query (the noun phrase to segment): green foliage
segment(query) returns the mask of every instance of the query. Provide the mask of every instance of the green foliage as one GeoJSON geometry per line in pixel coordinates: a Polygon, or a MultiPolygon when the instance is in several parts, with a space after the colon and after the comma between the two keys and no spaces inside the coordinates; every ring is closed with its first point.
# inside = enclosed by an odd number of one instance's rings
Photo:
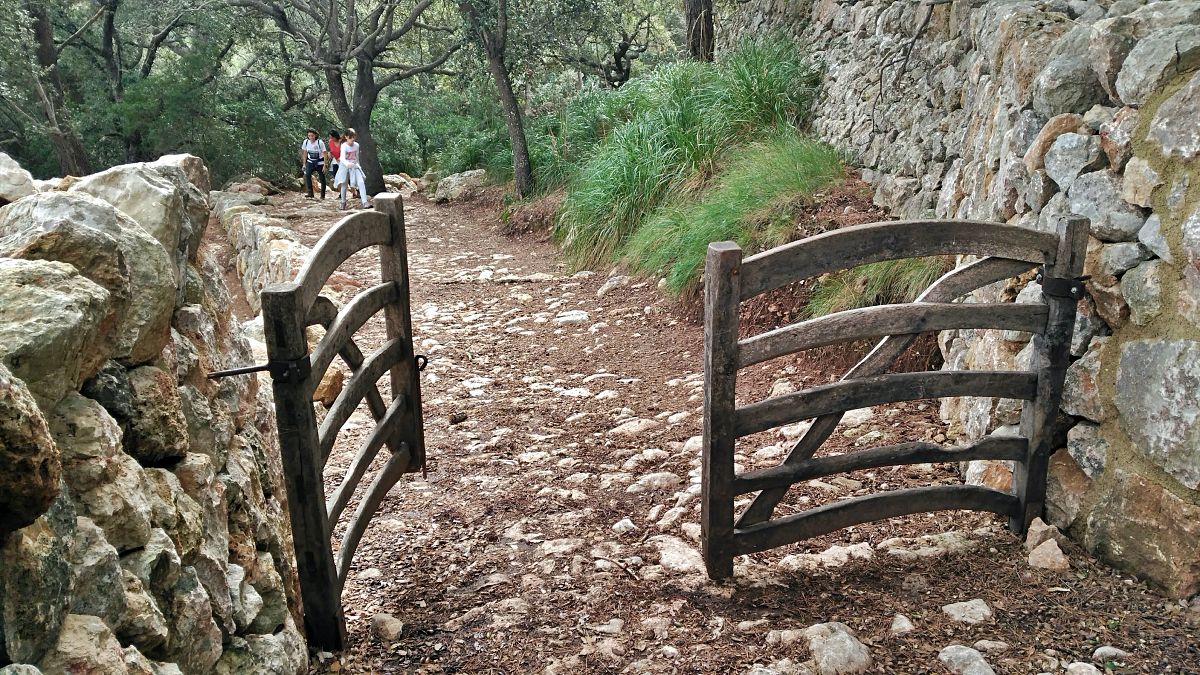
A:
{"type": "MultiPolygon", "coordinates": [[[[559,154],[566,167],[550,162],[549,177],[567,177],[569,187],[557,234],[568,256],[578,263],[588,264],[619,257],[633,235],[672,197],[703,185],[714,173],[724,154],[741,144],[750,143],[780,125],[793,126],[806,120],[819,73],[794,42],[778,35],[742,45],[716,64],[680,63],[668,66],[606,95],[617,100],[607,104],[589,103],[586,107],[566,108],[563,128],[573,127],[585,141],[596,138],[584,159],[567,143],[559,154]],[[601,129],[611,124],[611,130],[605,135],[601,129]]],[[[545,141],[545,136],[537,136],[534,144],[545,141]]]]}
{"type": "Polygon", "coordinates": [[[794,231],[794,208],[811,196],[815,190],[841,177],[842,167],[836,152],[827,146],[805,138],[792,127],[780,126],[762,141],[738,148],[737,157],[696,200],[682,200],[677,204],[660,209],[633,234],[622,258],[633,270],[651,274],[665,274],[670,290],[680,293],[697,280],[702,270],[708,244],[713,241],[734,240],[746,250],[759,250],[785,243],[794,231]]]}
{"type": "Polygon", "coordinates": [[[875,305],[908,302],[913,300],[952,266],[949,260],[942,257],[912,258],[873,263],[830,275],[821,281],[811,295],[806,309],[810,318],[845,310],[875,305]]]}

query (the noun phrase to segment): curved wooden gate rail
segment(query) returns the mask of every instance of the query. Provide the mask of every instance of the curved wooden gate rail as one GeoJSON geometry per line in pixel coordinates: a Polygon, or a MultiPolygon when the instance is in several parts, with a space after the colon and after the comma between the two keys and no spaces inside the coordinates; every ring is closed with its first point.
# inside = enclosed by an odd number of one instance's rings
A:
{"type": "Polygon", "coordinates": [[[375,211],[358,212],[341,220],[320,239],[294,282],[268,287],[261,294],[268,353],[307,634],[310,646],[328,650],[342,649],[346,642],[345,622],[340,597],[353,555],[367,524],[388,491],[404,473],[422,470],[425,460],[418,367],[412,341],[405,233],[401,198],[393,193],[375,196],[375,211]],[[339,311],[330,300],[318,294],[332,273],[352,255],[370,246],[379,246],[382,283],[361,293],[339,311]],[[338,489],[326,501],[322,473],[341,428],[364,399],[377,424],[358,450],[338,489]],[[312,399],[314,390],[335,358],[339,356],[353,373],[318,427],[312,399]],[[332,530],[381,447],[387,446],[391,455],[369,485],[348,523],[335,561],[330,542],[332,530]],[[353,337],[360,327],[381,310],[385,316],[386,342],[378,351],[364,357],[353,337]],[[310,354],[305,329],[313,324],[325,326],[325,334],[310,354]],[[386,402],[376,383],[385,373],[390,376],[391,402],[386,402]]]}
{"type": "Polygon", "coordinates": [[[935,220],[868,224],[828,232],[743,259],[741,249],[731,241],[710,244],[705,269],[705,410],[703,436],[702,546],[708,573],[714,579],[732,576],[734,556],[769,549],[874,520],[930,511],[961,509],[989,511],[1010,517],[1010,528],[1020,533],[1043,510],[1050,443],[1047,428],[1058,408],[1069,353],[1088,232],[1086,218],[1061,219],[1055,234],[984,222],[935,220]],[[911,304],[877,306],[836,313],[738,340],[740,302],[794,281],[878,261],[948,254],[989,256],[944,275],[911,304]],[[849,410],[893,402],[954,396],[983,396],[1024,400],[1019,437],[988,437],[963,447],[949,448],[926,442],[905,443],[828,457],[812,457],[849,410]],[[841,501],[772,520],[772,513],[792,483],[842,472],[914,463],[966,461],[978,458],[1013,461],[1015,494],[969,485],[923,487],[885,492],[841,501]],[[921,333],[958,328],[991,328],[1033,333],[1034,357],[1029,371],[883,373],[921,333]],[[875,347],[838,382],[738,407],[735,402],[737,370],[782,355],[841,342],[882,337],[875,347]],[[807,418],[814,421],[778,467],[739,474],[734,471],[735,439],[807,418]],[[1023,273],[1036,265],[1043,268],[1039,277],[1047,304],[976,303],[958,304],[955,300],[983,286],[1023,273]],[[758,492],[752,503],[735,519],[734,498],[758,492]]]}

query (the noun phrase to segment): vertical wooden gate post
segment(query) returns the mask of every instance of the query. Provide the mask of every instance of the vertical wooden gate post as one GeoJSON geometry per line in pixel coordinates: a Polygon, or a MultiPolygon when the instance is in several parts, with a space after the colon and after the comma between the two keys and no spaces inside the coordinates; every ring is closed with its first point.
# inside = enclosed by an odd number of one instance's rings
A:
{"type": "Polygon", "coordinates": [[[327,650],[341,650],[346,644],[345,625],[334,558],[329,546],[329,533],[324,499],[323,460],[320,456],[318,433],[308,382],[310,371],[308,344],[305,332],[307,311],[298,305],[299,295],[295,286],[285,286],[276,290],[268,289],[261,293],[265,334],[270,362],[279,437],[305,621],[306,633],[311,644],[327,650]]]}
{"type": "Polygon", "coordinates": [[[733,575],[733,547],[734,521],[732,484],[734,479],[735,413],[734,398],[738,365],[738,351],[741,249],[731,241],[709,244],[705,273],[705,412],[703,430],[702,526],[704,556],[709,577],[716,579],[727,578],[733,575]]]}

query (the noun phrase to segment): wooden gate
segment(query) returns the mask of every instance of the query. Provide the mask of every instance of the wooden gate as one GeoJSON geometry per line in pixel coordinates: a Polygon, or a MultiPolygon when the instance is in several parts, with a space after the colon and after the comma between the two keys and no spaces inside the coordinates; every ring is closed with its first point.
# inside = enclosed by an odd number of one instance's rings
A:
{"type": "Polygon", "coordinates": [[[1011,530],[1022,532],[1043,509],[1050,444],[1048,427],[1057,412],[1068,359],[1088,233],[1086,218],[1061,219],[1055,234],[984,222],[934,220],[880,223],[845,228],[792,243],[744,259],[736,243],[722,242],[709,245],[705,274],[705,412],[703,432],[702,545],[709,577],[716,579],[732,576],[734,556],[766,550],[865,522],[923,512],[957,509],[989,511],[1008,516],[1011,530]],[[791,282],[878,261],[949,254],[989,256],[944,275],[911,304],[883,305],[835,313],[739,340],[739,303],[791,282]],[[828,457],[813,457],[847,411],[892,402],[955,396],[981,396],[1024,400],[1019,437],[988,437],[963,447],[949,448],[926,442],[905,443],[828,457]],[[841,501],[772,520],[773,511],[793,483],[847,471],[926,462],[957,462],[980,459],[1012,460],[1015,495],[969,484],[896,490],[841,501]],[[921,333],[958,328],[1011,330],[1033,333],[1034,357],[1029,372],[939,371],[882,375],[921,333]],[[735,403],[737,370],[789,353],[848,341],[883,338],[841,381],[739,407],[735,403]],[[814,421],[778,467],[738,474],[734,470],[735,441],[740,438],[807,418],[814,421]],[[1039,265],[1045,304],[953,303],[959,298],[983,286],[1015,276],[1039,265]],[[735,521],[735,497],[758,492],[757,496],[735,521]]]}
{"type": "Polygon", "coordinates": [[[270,286],[261,293],[266,338],[306,628],[310,646],[328,650],[342,649],[346,643],[346,628],[340,597],[356,548],[367,525],[386,494],[403,473],[422,470],[425,463],[418,357],[413,352],[405,233],[401,197],[395,193],[375,196],[375,211],[360,211],[341,220],[322,237],[293,283],[270,286]],[[372,246],[378,246],[382,283],[360,293],[339,312],[334,303],[318,294],[332,273],[353,254],[372,246]],[[322,473],[341,428],[364,399],[377,424],[358,450],[338,488],[327,501],[322,473]],[[336,356],[353,372],[318,426],[312,394],[336,356]],[[367,488],[346,526],[336,560],[330,542],[333,529],[373,460],[384,445],[391,455],[367,488]],[[386,327],[386,343],[366,358],[353,337],[360,327],[382,310],[386,327]],[[315,324],[325,327],[324,335],[310,354],[306,328],[315,324]],[[385,373],[390,375],[390,404],[376,384],[385,373]]]}

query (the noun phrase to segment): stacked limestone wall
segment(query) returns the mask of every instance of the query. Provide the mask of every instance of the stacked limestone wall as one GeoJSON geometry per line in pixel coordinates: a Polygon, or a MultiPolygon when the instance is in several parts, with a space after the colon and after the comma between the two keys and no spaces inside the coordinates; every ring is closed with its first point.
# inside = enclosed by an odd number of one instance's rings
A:
{"type": "Polygon", "coordinates": [[[208,381],[207,372],[252,363],[249,345],[232,315],[221,267],[201,243],[210,216],[208,172],[197,157],[171,156],[154,163],[119,166],[93,176],[36,183],[6,156],[0,159],[0,228],[0,667],[0,672],[184,673],[306,672],[307,651],[296,617],[296,583],[281,466],[270,405],[262,405],[256,379],[244,377],[208,381]]]}
{"type": "MultiPolygon", "coordinates": [[[[1074,213],[1089,217],[1092,230],[1087,266],[1089,298],[1081,302],[1060,427],[1061,450],[1053,456],[1048,516],[1093,552],[1148,579],[1172,596],[1200,592],[1200,262],[1200,2],[1127,0],[957,0],[937,5],[889,0],[794,2],[787,0],[749,0],[732,19],[734,39],[780,29],[802,39],[826,65],[827,73],[816,112],[815,133],[851,156],[875,188],[874,200],[900,217],[954,217],[1006,222],[1028,228],[1051,229],[1059,215],[1074,213]]],[[[948,368],[1008,369],[1025,361],[1027,336],[987,331],[957,331],[940,336],[948,368]]],[[[956,398],[942,408],[957,436],[975,438],[1017,422],[1019,408],[1010,401],[956,398]]],[[[1040,301],[1039,288],[1024,277],[979,291],[975,301],[1040,301]]],[[[1012,476],[1002,464],[972,463],[967,480],[1008,488],[1012,476]]]]}

